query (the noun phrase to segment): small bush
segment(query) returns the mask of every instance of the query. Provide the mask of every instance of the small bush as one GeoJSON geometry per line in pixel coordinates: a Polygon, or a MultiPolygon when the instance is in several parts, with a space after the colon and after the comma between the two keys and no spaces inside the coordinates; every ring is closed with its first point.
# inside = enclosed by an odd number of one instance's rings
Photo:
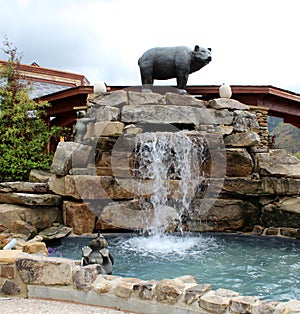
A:
{"type": "Polygon", "coordinates": [[[4,43],[3,51],[10,56],[6,65],[0,68],[0,80],[5,83],[0,88],[0,181],[5,181],[28,180],[29,174],[31,169],[39,169],[48,170],[52,160],[52,155],[46,151],[47,145],[53,137],[57,137],[63,134],[63,130],[59,127],[53,127],[49,129],[46,122],[46,115],[45,108],[50,107],[49,103],[45,102],[37,103],[29,97],[28,88],[24,85],[20,83],[20,76],[18,72],[18,68],[20,61],[16,48],[6,40],[4,43]]]}

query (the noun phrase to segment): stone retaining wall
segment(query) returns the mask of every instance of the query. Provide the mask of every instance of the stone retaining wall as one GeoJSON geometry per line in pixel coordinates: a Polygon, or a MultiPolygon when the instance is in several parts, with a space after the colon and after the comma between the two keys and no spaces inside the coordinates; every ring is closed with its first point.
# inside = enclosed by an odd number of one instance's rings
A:
{"type": "MultiPolygon", "coordinates": [[[[143,211],[139,207],[132,189],[133,180],[137,179],[134,163],[136,157],[133,152],[136,138],[140,133],[157,131],[174,132],[186,129],[188,136],[201,138],[209,144],[209,152],[199,170],[203,175],[203,185],[195,195],[192,206],[192,211],[182,217],[182,228],[191,231],[248,231],[258,224],[268,227],[285,227],[300,228],[300,161],[283,150],[270,149],[268,145],[268,113],[264,108],[247,106],[233,99],[218,98],[207,102],[188,95],[147,93],[122,90],[100,95],[89,95],[86,132],[79,142],[65,142],[59,144],[52,165],[52,176],[49,182],[50,190],[63,197],[64,224],[74,228],[77,234],[99,230],[133,230],[146,228],[142,220],[143,211]],[[215,203],[214,190],[220,189],[220,194],[215,203]]],[[[179,184],[180,178],[170,179],[171,195],[179,184]]],[[[169,231],[176,230],[176,225],[172,224],[169,231]]]]}
{"type": "MultiPolygon", "coordinates": [[[[31,182],[18,182],[0,183],[0,232],[21,233],[30,238],[40,231],[53,225],[63,224],[73,229],[74,234],[91,233],[96,230],[144,230],[143,216],[144,212],[139,206],[132,188],[132,182],[137,179],[134,163],[137,159],[133,152],[137,135],[148,131],[163,130],[169,133],[187,129],[188,136],[210,142],[209,150],[199,170],[203,175],[202,185],[194,197],[191,210],[187,215],[183,215],[181,229],[193,231],[251,231],[256,224],[265,228],[269,227],[300,228],[300,160],[281,149],[270,149],[268,145],[267,111],[263,108],[247,106],[233,99],[216,99],[206,102],[187,95],[144,93],[123,90],[102,95],[90,95],[88,102],[88,121],[85,125],[86,132],[80,142],[62,142],[58,145],[52,165],[52,174],[32,170],[30,178],[31,182]],[[218,198],[211,196],[217,189],[221,190],[218,198]]],[[[170,181],[170,199],[180,183],[180,178],[174,178],[170,181]]],[[[170,225],[170,232],[177,229],[176,223],[170,225]]]]}
{"type": "Polygon", "coordinates": [[[279,303],[277,302],[263,301],[251,296],[240,296],[237,292],[223,289],[212,290],[210,285],[199,283],[193,276],[184,276],[173,279],[164,279],[160,281],[144,281],[137,278],[125,278],[109,275],[98,275],[98,265],[79,266],[79,261],[29,254],[15,250],[11,251],[0,251],[0,296],[13,296],[35,298],[43,298],[77,302],[86,304],[110,307],[140,313],[175,313],[181,314],[191,313],[212,314],[229,313],[236,314],[240,313],[267,314],[295,314],[300,312],[300,301],[294,300],[279,303]]]}

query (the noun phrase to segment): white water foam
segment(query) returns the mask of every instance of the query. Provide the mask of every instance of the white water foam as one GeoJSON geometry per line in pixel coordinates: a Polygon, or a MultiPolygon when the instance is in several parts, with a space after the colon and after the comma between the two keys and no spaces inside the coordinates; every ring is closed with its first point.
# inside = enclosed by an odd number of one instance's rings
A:
{"type": "MultiPolygon", "coordinates": [[[[174,132],[176,133],[167,132],[145,133],[137,135],[136,148],[136,152],[139,162],[137,173],[140,178],[140,189],[142,190],[145,180],[152,183],[152,194],[148,200],[151,206],[154,211],[154,216],[147,215],[149,221],[145,221],[147,228],[147,232],[151,234],[160,234],[166,231],[170,222],[170,216],[162,213],[167,209],[169,213],[173,213],[173,220],[176,219],[180,230],[181,226],[181,217],[183,213],[188,211],[202,178],[199,173],[199,169],[203,159],[203,144],[198,136],[197,141],[199,143],[195,143],[191,132],[186,131],[174,132]],[[171,187],[171,182],[175,179],[178,184],[177,188],[171,187]]],[[[144,210],[149,210],[149,203],[146,206],[145,198],[141,197],[140,201],[144,210]]]]}
{"type": "Polygon", "coordinates": [[[201,254],[205,254],[205,251],[210,250],[213,248],[217,249],[217,244],[214,239],[209,237],[203,238],[200,236],[181,236],[166,234],[158,234],[147,237],[145,236],[136,236],[124,241],[122,244],[123,249],[135,252],[144,256],[150,255],[159,257],[171,255],[173,257],[186,257],[187,254],[192,255],[201,254]]]}

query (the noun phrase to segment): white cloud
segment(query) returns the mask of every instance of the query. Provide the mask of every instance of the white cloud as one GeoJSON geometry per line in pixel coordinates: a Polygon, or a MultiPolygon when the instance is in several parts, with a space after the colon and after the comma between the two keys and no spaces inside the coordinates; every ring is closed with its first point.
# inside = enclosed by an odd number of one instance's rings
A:
{"type": "Polygon", "coordinates": [[[121,84],[125,85],[140,84],[139,71],[137,60],[144,51],[152,47],[161,46],[186,45],[192,47],[196,44],[212,48],[213,61],[204,68],[190,76],[189,84],[220,84],[224,82],[232,84],[269,84],[288,89],[290,87],[297,89],[300,84],[298,80],[300,47],[298,43],[299,21],[298,17],[299,7],[298,0],[226,0],[188,0],[184,1],[172,0],[66,0],[60,1],[16,0],[2,1],[0,28],[16,45],[24,54],[23,63],[35,61],[43,66],[81,73],[85,75],[92,82],[103,80],[110,84],[121,84]]]}

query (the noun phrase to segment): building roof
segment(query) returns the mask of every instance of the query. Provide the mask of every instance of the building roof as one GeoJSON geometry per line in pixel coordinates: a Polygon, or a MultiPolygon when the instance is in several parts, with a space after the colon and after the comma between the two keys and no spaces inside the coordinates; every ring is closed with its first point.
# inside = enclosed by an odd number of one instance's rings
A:
{"type": "MultiPolygon", "coordinates": [[[[20,75],[20,79],[28,86],[29,90],[29,95],[33,98],[39,98],[45,95],[53,94],[53,93],[71,88],[78,86],[86,86],[90,84],[86,77],[83,75],[69,72],[46,68],[39,66],[35,61],[30,65],[20,64],[18,67],[18,71],[20,75]]],[[[7,61],[0,60],[0,65],[6,66],[7,61]]],[[[6,84],[4,80],[0,81],[0,85],[6,84]]]]}

